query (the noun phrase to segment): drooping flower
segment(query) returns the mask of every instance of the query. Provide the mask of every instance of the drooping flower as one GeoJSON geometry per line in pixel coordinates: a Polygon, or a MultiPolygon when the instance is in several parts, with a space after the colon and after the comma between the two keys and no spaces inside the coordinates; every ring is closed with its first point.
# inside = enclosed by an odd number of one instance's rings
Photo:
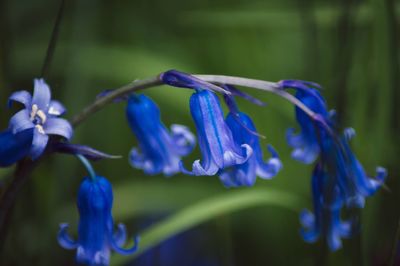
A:
{"type": "Polygon", "coordinates": [[[144,95],[132,95],[128,101],[126,113],[129,124],[138,141],[139,147],[131,149],[130,156],[130,162],[133,167],[142,169],[147,174],[155,174],[162,173],[168,176],[175,174],[180,171],[179,163],[182,157],[188,155],[193,149],[195,145],[195,136],[184,126],[175,124],[171,126],[171,132],[169,132],[162,122],[160,115],[160,111],[157,105],[148,97],[144,95]]]}
{"type": "Polygon", "coordinates": [[[365,173],[362,166],[355,157],[350,148],[347,141],[354,133],[352,129],[347,129],[343,137],[338,142],[326,137],[321,146],[321,154],[317,164],[315,167],[312,179],[312,187],[314,206],[314,214],[308,211],[303,211],[300,218],[304,228],[302,235],[306,242],[315,242],[321,235],[325,238],[330,249],[334,251],[341,247],[341,238],[347,238],[351,236],[352,232],[352,227],[350,222],[341,220],[340,215],[341,209],[345,206],[351,209],[364,207],[365,197],[373,195],[382,184],[386,176],[386,169],[379,167],[377,169],[377,175],[375,179],[369,178],[365,173]]]}
{"type": "Polygon", "coordinates": [[[365,203],[365,198],[374,194],[383,184],[387,175],[386,169],[382,167],[376,167],[376,174],[375,178],[370,178],[365,172],[363,167],[354,154],[349,145],[349,141],[355,134],[354,129],[350,128],[345,130],[343,135],[336,140],[327,140],[323,143],[322,150],[323,154],[320,156],[324,158],[331,172],[334,172],[337,178],[337,182],[341,189],[344,196],[345,204],[349,207],[363,208],[365,203]]]}
{"type": "Polygon", "coordinates": [[[253,152],[251,147],[245,143],[237,145],[234,140],[231,131],[224,120],[223,112],[218,98],[213,92],[206,90],[197,90],[190,98],[190,108],[192,116],[196,126],[199,144],[202,155],[202,161],[196,160],[193,164],[193,171],[188,171],[182,167],[182,171],[187,174],[194,175],[215,175],[219,170],[236,165],[245,163],[249,158],[253,152]]]}
{"type": "MultiPolygon", "coordinates": [[[[294,149],[292,152],[292,158],[301,162],[308,164],[314,163],[320,152],[319,138],[324,137],[318,134],[326,134],[323,128],[309,117],[303,110],[296,106],[295,109],[296,119],[301,128],[301,133],[297,135],[294,134],[294,129],[290,128],[287,132],[286,138],[289,145],[294,149]]],[[[319,114],[322,118],[329,119],[329,113],[327,109],[326,101],[321,95],[318,90],[313,88],[319,86],[313,83],[312,82],[313,87],[306,86],[310,83],[305,83],[301,81],[285,80],[280,82],[281,88],[292,88],[296,89],[296,98],[300,100],[304,104],[313,111],[319,114]]]]}
{"type": "Polygon", "coordinates": [[[350,147],[349,140],[355,133],[353,129],[346,129],[343,135],[338,133],[337,126],[332,116],[332,112],[328,112],[325,100],[316,89],[317,85],[305,82],[295,81],[281,81],[282,88],[296,88],[296,97],[306,106],[316,113],[319,119],[314,121],[296,106],[296,116],[303,132],[298,136],[288,136],[289,143],[295,148],[294,152],[301,156],[293,156],[306,163],[310,163],[319,158],[313,175],[312,186],[314,202],[314,215],[307,211],[301,215],[302,224],[307,229],[303,231],[303,238],[309,242],[314,242],[321,234],[326,240],[331,250],[338,250],[341,246],[341,238],[350,236],[352,232],[348,222],[340,221],[340,213],[343,206],[351,209],[364,207],[366,197],[373,195],[382,185],[386,177],[386,170],[381,167],[376,168],[377,174],[375,178],[368,177],[350,147]]]}
{"type": "Polygon", "coordinates": [[[117,232],[114,229],[114,224],[112,214],[113,195],[111,185],[107,179],[97,175],[94,181],[87,176],[83,181],[79,190],[77,204],[80,218],[78,228],[78,240],[74,241],[68,234],[67,230],[69,225],[64,223],[60,225],[60,230],[58,234],[58,241],[61,246],[66,249],[77,249],[77,253],[76,258],[78,263],[94,266],[102,266],[109,265],[111,250],[124,255],[129,255],[135,252],[138,247],[138,239],[135,237],[135,243],[131,248],[127,249],[121,247],[126,241],[126,229],[123,224],[119,224],[117,232]]]}
{"type": "MultiPolygon", "coordinates": [[[[57,135],[63,137],[68,140],[72,137],[73,131],[70,123],[66,120],[58,117],[65,112],[64,106],[59,102],[51,99],[51,92],[49,87],[43,79],[35,79],[33,97],[28,91],[18,91],[12,94],[9,98],[9,106],[14,101],[22,103],[25,107],[25,108],[16,113],[10,120],[9,125],[9,129],[15,136],[24,131],[31,129],[32,137],[30,148],[28,153],[23,156],[28,155],[34,160],[42,154],[48,143],[49,135],[57,135]]],[[[19,149],[16,145],[13,149],[19,149]]]]}
{"type": "Polygon", "coordinates": [[[331,251],[335,251],[342,247],[342,243],[341,238],[347,238],[351,236],[352,232],[352,224],[348,221],[342,221],[340,215],[343,204],[343,195],[342,195],[339,187],[332,181],[333,179],[328,172],[325,171],[322,162],[318,162],[315,167],[312,178],[312,189],[314,213],[307,210],[303,210],[300,216],[300,220],[303,226],[301,234],[305,242],[315,243],[320,237],[324,237],[327,244],[331,251]]]}
{"type": "Polygon", "coordinates": [[[263,179],[270,179],[278,173],[282,167],[282,164],[277,153],[271,145],[267,147],[272,156],[267,162],[264,162],[263,155],[258,135],[256,135],[256,129],[250,117],[243,112],[239,112],[232,98],[229,105],[235,105],[235,106],[231,106],[231,109],[236,109],[236,111],[229,113],[226,119],[226,123],[231,131],[234,139],[238,146],[245,144],[247,144],[252,148],[253,153],[245,163],[236,165],[223,169],[219,174],[221,180],[226,187],[251,186],[255,183],[257,176],[263,179]]]}

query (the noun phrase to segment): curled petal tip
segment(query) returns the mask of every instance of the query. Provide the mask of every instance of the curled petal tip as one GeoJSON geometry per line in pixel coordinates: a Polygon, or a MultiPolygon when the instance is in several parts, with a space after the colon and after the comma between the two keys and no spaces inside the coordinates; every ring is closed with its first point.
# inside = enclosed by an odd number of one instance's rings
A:
{"type": "Polygon", "coordinates": [[[32,98],[29,92],[25,91],[19,91],[15,92],[9,97],[7,105],[8,108],[11,108],[14,101],[22,104],[26,107],[24,108],[30,108],[31,102],[32,102],[32,98]]]}
{"type": "Polygon", "coordinates": [[[72,240],[67,231],[69,227],[69,224],[65,223],[61,223],[59,226],[59,231],[57,237],[57,239],[59,243],[63,248],[68,249],[75,249],[78,247],[78,243],[76,241],[72,240]]]}
{"type": "Polygon", "coordinates": [[[206,168],[202,166],[200,160],[195,160],[193,163],[192,167],[192,171],[187,170],[183,165],[183,162],[181,161],[179,166],[182,173],[189,175],[196,176],[211,176],[215,175],[218,171],[219,170],[218,165],[217,167],[215,163],[213,163],[206,168]]]}
{"type": "Polygon", "coordinates": [[[269,151],[272,156],[272,157],[277,158],[279,158],[278,152],[275,150],[271,144],[268,144],[267,146],[267,150],[269,151]]]}
{"type": "Polygon", "coordinates": [[[387,171],[386,168],[385,168],[378,166],[376,169],[376,179],[382,182],[386,179],[387,175],[387,171]]]}
{"type": "Polygon", "coordinates": [[[349,141],[350,140],[356,135],[356,130],[355,132],[354,128],[353,128],[349,127],[351,128],[346,128],[344,131],[344,133],[345,139],[349,141]]]}
{"type": "Polygon", "coordinates": [[[122,255],[130,255],[137,251],[139,247],[140,238],[139,236],[135,236],[133,239],[134,241],[133,246],[127,249],[125,249],[119,246],[114,239],[112,239],[111,244],[113,250],[122,255]]]}

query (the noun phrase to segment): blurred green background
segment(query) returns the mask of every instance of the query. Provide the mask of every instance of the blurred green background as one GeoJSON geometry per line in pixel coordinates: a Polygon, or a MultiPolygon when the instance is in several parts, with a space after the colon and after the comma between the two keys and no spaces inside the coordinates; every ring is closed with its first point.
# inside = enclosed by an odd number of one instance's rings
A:
{"type": "MultiPolygon", "coordinates": [[[[399,63],[400,2],[393,0],[329,0],[287,0],[273,1],[251,0],[172,0],[100,1],[66,1],[59,39],[47,79],[52,89],[54,98],[62,100],[68,109],[66,117],[70,118],[94,99],[95,95],[105,89],[117,88],[133,80],[152,76],[171,68],[193,73],[234,75],[267,80],[296,79],[311,80],[321,84],[330,107],[338,110],[340,122],[344,127],[351,126],[358,132],[352,146],[367,170],[372,174],[378,164],[389,169],[387,187],[368,200],[362,212],[362,254],[365,265],[387,265],[391,253],[400,212],[398,206],[400,191],[398,155],[400,151],[399,63]]],[[[193,177],[178,175],[171,178],[160,176],[147,176],[127,165],[127,154],[136,143],[125,120],[123,104],[114,104],[95,114],[76,130],[73,142],[86,144],[109,153],[123,155],[124,159],[103,161],[95,164],[96,171],[111,180],[114,186],[114,219],[126,223],[131,234],[137,233],[151,223],[159,221],[179,210],[215,196],[226,195],[240,191],[285,191],[301,199],[295,211],[266,204],[231,213],[225,212],[185,233],[191,244],[177,244],[174,265],[190,266],[195,264],[184,260],[185,255],[198,262],[206,257],[213,263],[204,265],[240,266],[277,265],[313,265],[321,250],[321,244],[305,244],[300,237],[298,215],[302,207],[311,207],[310,178],[311,167],[305,166],[290,159],[290,150],[285,141],[285,130],[296,125],[293,106],[273,95],[246,90],[266,102],[268,107],[258,107],[240,100],[241,109],[252,115],[259,131],[268,137],[262,144],[271,143],[280,153],[285,169],[271,181],[259,180],[254,188],[225,189],[216,177],[193,177]]],[[[61,249],[55,240],[59,222],[71,222],[71,234],[76,235],[77,213],[74,202],[81,178],[87,173],[72,156],[56,155],[41,164],[20,194],[12,215],[4,252],[0,258],[2,265],[74,265],[74,252],[61,249]]],[[[0,1],[0,126],[5,129],[12,111],[6,109],[7,98],[13,90],[32,89],[32,79],[39,76],[60,1],[41,0],[31,1],[0,1]]],[[[188,106],[190,91],[162,86],[145,91],[159,104],[165,124],[180,123],[194,129],[188,106]]],[[[356,265],[355,240],[345,240],[343,249],[327,256],[327,265],[356,265]]],[[[147,264],[139,259],[127,263],[131,265],[167,265],[160,260],[147,264]]],[[[6,183],[12,169],[0,169],[1,181],[6,183]]],[[[187,167],[200,155],[197,147],[195,153],[184,160],[187,167]]],[[[148,254],[154,258],[160,254],[156,248],[148,254]]]]}

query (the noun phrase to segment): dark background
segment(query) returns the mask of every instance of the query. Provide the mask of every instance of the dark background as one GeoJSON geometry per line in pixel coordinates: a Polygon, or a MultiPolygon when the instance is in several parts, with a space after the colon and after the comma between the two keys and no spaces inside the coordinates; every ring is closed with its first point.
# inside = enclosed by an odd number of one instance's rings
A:
{"type": "MultiPolygon", "coordinates": [[[[207,0],[185,1],[146,0],[126,1],[85,0],[81,1],[67,1],[53,60],[46,79],[52,88],[54,98],[61,100],[69,110],[66,117],[70,118],[93,100],[96,94],[105,89],[116,88],[136,79],[146,78],[172,68],[194,73],[235,75],[267,80],[296,79],[310,80],[320,83],[330,106],[338,111],[340,124],[356,128],[357,136],[352,143],[356,153],[368,172],[373,173],[378,164],[389,169],[387,187],[368,200],[362,212],[362,256],[366,265],[386,265],[391,254],[399,215],[399,154],[400,150],[399,65],[400,2],[392,0],[357,1],[353,0],[282,0],[278,1],[246,0],[207,0]]],[[[321,244],[304,244],[299,235],[298,213],[271,206],[259,206],[233,213],[225,213],[185,233],[175,237],[136,260],[130,265],[221,265],[225,266],[292,265],[312,265],[321,250],[321,244]]],[[[130,233],[134,233],[176,211],[207,198],[233,191],[224,188],[216,177],[191,177],[178,175],[168,179],[161,176],[147,176],[127,164],[127,154],[136,142],[125,121],[124,104],[114,104],[91,117],[76,130],[73,142],[86,144],[110,153],[124,155],[123,159],[95,163],[96,170],[113,182],[115,195],[114,218],[127,224],[130,233]]],[[[0,265],[74,265],[74,252],[61,249],[55,240],[59,222],[71,222],[74,235],[78,218],[75,208],[75,197],[81,179],[86,173],[76,160],[69,156],[57,155],[43,162],[21,192],[11,218],[9,231],[0,265]]],[[[41,0],[31,1],[0,1],[0,123],[3,130],[13,112],[6,109],[7,98],[13,90],[32,90],[32,78],[39,76],[60,1],[41,0]]],[[[279,152],[284,163],[284,170],[271,181],[258,180],[256,187],[247,189],[284,190],[300,197],[311,206],[310,181],[311,167],[290,160],[290,150],[285,141],[285,130],[295,125],[293,106],[273,95],[247,90],[269,104],[264,109],[241,101],[241,108],[252,116],[259,131],[268,137],[262,144],[272,143],[279,152]]],[[[162,86],[145,91],[160,105],[164,124],[178,123],[187,125],[194,130],[188,107],[190,91],[162,86]]],[[[355,265],[355,240],[345,240],[343,249],[327,256],[327,265],[355,265]]],[[[5,183],[12,169],[0,169],[0,178],[5,183]]],[[[187,166],[199,156],[198,147],[194,154],[184,161],[187,166]]]]}

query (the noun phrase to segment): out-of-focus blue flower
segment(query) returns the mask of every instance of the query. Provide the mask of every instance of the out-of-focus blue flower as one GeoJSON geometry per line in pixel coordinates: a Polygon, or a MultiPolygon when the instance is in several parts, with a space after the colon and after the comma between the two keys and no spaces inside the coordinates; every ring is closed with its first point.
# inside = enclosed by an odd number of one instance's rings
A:
{"type": "Polygon", "coordinates": [[[325,238],[327,244],[331,251],[335,251],[342,247],[341,238],[347,238],[351,236],[351,223],[347,221],[342,221],[340,215],[341,209],[343,205],[343,195],[342,195],[339,187],[332,181],[334,180],[330,174],[325,171],[321,162],[318,162],[314,170],[312,178],[312,189],[314,214],[307,210],[303,211],[300,216],[300,220],[303,226],[301,233],[302,236],[305,241],[311,243],[316,242],[321,237],[325,238]]]}
{"type": "Polygon", "coordinates": [[[263,153],[260,145],[259,136],[255,135],[256,129],[250,117],[242,112],[234,113],[230,112],[226,118],[226,122],[232,133],[234,141],[239,145],[247,144],[252,148],[253,153],[245,163],[236,165],[222,170],[219,174],[221,180],[226,187],[250,186],[254,185],[257,176],[264,179],[269,179],[276,175],[282,167],[282,164],[277,153],[270,144],[268,149],[272,156],[267,162],[264,162],[263,157],[263,153]]]}
{"type": "MultiPolygon", "coordinates": [[[[319,142],[319,138],[323,137],[318,134],[325,134],[325,132],[320,125],[316,123],[302,110],[296,106],[295,109],[296,118],[301,128],[301,133],[297,135],[294,134],[294,129],[290,128],[287,132],[287,142],[294,149],[292,153],[292,158],[301,162],[308,164],[310,164],[314,162],[318,156],[320,151],[319,142]]],[[[313,111],[319,114],[322,118],[329,119],[329,113],[327,110],[326,102],[321,95],[318,90],[307,86],[310,83],[305,83],[301,81],[285,80],[280,82],[281,88],[292,88],[296,89],[296,98],[300,100],[304,104],[313,111]]],[[[313,83],[311,83],[315,87],[319,86],[313,83]]]]}
{"type": "Polygon", "coordinates": [[[345,206],[350,208],[360,208],[364,207],[365,197],[373,195],[382,184],[386,176],[386,169],[379,167],[377,169],[377,176],[373,179],[369,178],[349,147],[348,140],[355,132],[351,129],[347,129],[343,137],[336,141],[330,138],[326,138],[321,145],[321,155],[313,173],[312,184],[314,214],[308,211],[303,211],[300,217],[300,219],[304,227],[301,234],[306,242],[315,242],[321,235],[325,238],[330,249],[334,251],[341,248],[341,238],[347,238],[351,236],[352,232],[350,222],[341,221],[340,216],[341,209],[345,206]]]}
{"type": "Polygon", "coordinates": [[[331,169],[337,178],[337,183],[341,190],[344,197],[344,203],[349,207],[363,208],[365,203],[365,198],[374,194],[382,185],[387,175],[386,169],[382,167],[376,167],[376,175],[374,179],[367,176],[362,165],[357,159],[350,147],[349,141],[355,134],[354,129],[349,128],[345,130],[343,135],[336,140],[325,140],[322,147],[322,153],[321,157],[326,160],[327,168],[331,169]]]}
{"type": "Polygon", "coordinates": [[[139,143],[139,148],[133,148],[130,153],[130,162],[133,167],[143,169],[146,174],[154,174],[163,173],[168,176],[175,174],[180,170],[179,165],[182,156],[188,155],[193,149],[195,145],[195,137],[185,126],[179,125],[172,125],[170,133],[161,121],[159,108],[150,98],[144,95],[132,95],[128,101],[126,113],[129,124],[139,143]]]}
{"type": "MultiPolygon", "coordinates": [[[[28,91],[18,91],[12,94],[9,98],[9,106],[14,101],[22,103],[25,107],[25,108],[15,114],[10,120],[9,125],[9,129],[15,136],[22,132],[26,132],[26,130],[33,129],[29,131],[33,134],[30,148],[28,153],[23,156],[28,155],[34,160],[42,154],[48,143],[49,135],[57,135],[63,137],[68,140],[72,137],[73,131],[70,123],[66,120],[58,117],[65,112],[64,106],[58,101],[51,100],[51,94],[50,89],[43,79],[35,79],[33,97],[28,91]]],[[[10,149],[19,149],[18,145],[10,149]]]]}
{"type": "Polygon", "coordinates": [[[196,160],[193,164],[193,171],[188,171],[182,167],[182,172],[192,175],[215,175],[219,170],[246,162],[253,153],[252,148],[247,144],[238,145],[234,140],[231,131],[225,122],[222,109],[218,98],[213,92],[206,90],[198,90],[190,97],[190,108],[192,116],[196,126],[199,144],[202,155],[202,161],[196,160]]]}
{"type": "Polygon", "coordinates": [[[77,249],[77,254],[76,258],[78,263],[82,263],[88,265],[97,265],[101,266],[109,264],[111,250],[124,255],[129,255],[136,251],[138,239],[136,239],[133,247],[126,249],[121,247],[126,241],[126,230],[124,224],[119,224],[116,233],[114,230],[114,225],[112,215],[113,194],[111,185],[108,180],[101,176],[97,176],[94,181],[88,177],[83,180],[79,190],[77,204],[80,218],[78,229],[78,240],[75,241],[67,234],[68,224],[61,224],[58,236],[58,241],[61,246],[67,249],[77,249]]]}
{"type": "Polygon", "coordinates": [[[376,170],[377,174],[375,178],[368,177],[350,147],[349,141],[355,134],[354,129],[346,129],[343,135],[338,133],[332,111],[328,112],[326,102],[316,88],[320,86],[312,83],[291,80],[289,81],[281,81],[281,88],[296,88],[296,98],[318,115],[318,120],[314,121],[310,118],[300,109],[296,106],[296,118],[302,129],[301,135],[293,136],[289,130],[288,142],[294,148],[293,157],[305,163],[310,163],[319,158],[312,179],[312,186],[314,202],[314,215],[307,211],[300,216],[305,229],[302,233],[304,240],[312,243],[322,234],[331,250],[338,250],[341,246],[341,238],[350,236],[351,230],[349,223],[340,221],[340,211],[344,206],[351,209],[364,207],[366,197],[373,195],[382,185],[387,175],[386,170],[380,166],[376,170]]]}

